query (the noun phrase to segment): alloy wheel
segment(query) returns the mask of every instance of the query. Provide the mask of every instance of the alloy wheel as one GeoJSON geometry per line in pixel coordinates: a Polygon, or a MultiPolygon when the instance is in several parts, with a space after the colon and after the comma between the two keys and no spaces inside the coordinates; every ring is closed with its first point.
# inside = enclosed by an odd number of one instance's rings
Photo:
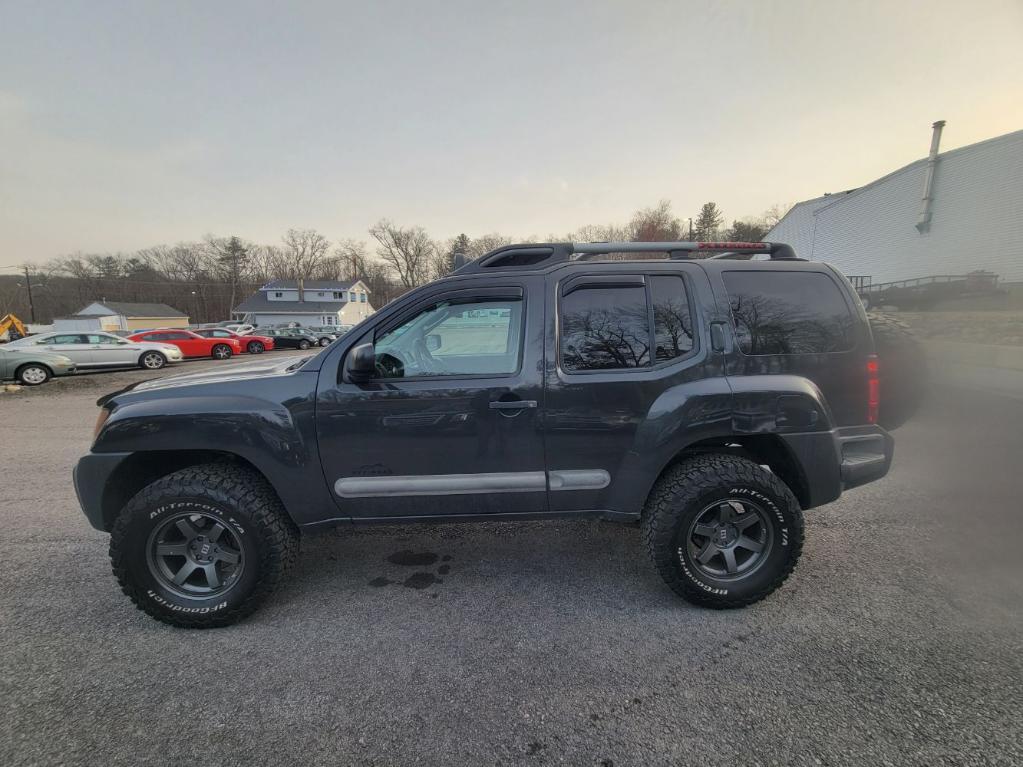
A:
{"type": "Polygon", "coordinates": [[[244,568],[244,553],[239,539],[233,530],[211,513],[185,512],[168,517],[150,536],[147,548],[147,563],[150,573],[162,586],[179,595],[193,597],[209,597],[222,595],[236,584],[244,568]]]}
{"type": "Polygon", "coordinates": [[[696,517],[690,526],[684,543],[691,561],[704,575],[720,580],[742,578],[748,576],[762,565],[770,553],[773,542],[773,533],[770,518],[760,506],[745,499],[730,499],[709,504],[696,517]]]}
{"type": "Polygon", "coordinates": [[[143,364],[146,369],[156,370],[161,368],[165,365],[165,360],[163,356],[156,352],[150,352],[143,356],[143,364]]]}

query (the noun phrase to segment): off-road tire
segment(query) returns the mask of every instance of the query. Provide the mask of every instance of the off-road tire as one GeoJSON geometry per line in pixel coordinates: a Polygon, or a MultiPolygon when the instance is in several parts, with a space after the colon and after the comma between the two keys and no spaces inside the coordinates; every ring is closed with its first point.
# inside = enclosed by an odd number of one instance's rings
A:
{"type": "Polygon", "coordinates": [[[250,615],[275,589],[296,560],[299,548],[299,532],[278,498],[264,478],[252,470],[226,463],[212,463],[186,468],[166,476],[145,487],[126,504],[115,521],[111,534],[109,551],[113,572],[123,591],[139,609],[160,621],[183,628],[210,628],[230,625],[250,615]],[[150,540],[158,526],[177,515],[191,510],[216,517],[239,543],[244,566],[236,582],[225,593],[208,597],[180,595],[168,589],[153,572],[149,563],[150,540]]]}
{"type": "Polygon", "coordinates": [[[167,362],[167,357],[160,352],[148,351],[139,356],[138,367],[144,370],[159,370],[166,366],[167,362]],[[159,364],[147,364],[146,360],[149,359],[155,361],[158,357],[160,361],[159,364]]]}
{"type": "Polygon", "coordinates": [[[872,311],[868,315],[879,364],[880,405],[878,423],[886,429],[893,430],[904,424],[914,416],[925,397],[929,379],[928,365],[923,346],[909,325],[897,317],[890,314],[872,311]]]}
{"type": "Polygon", "coordinates": [[[311,346],[308,340],[302,339],[298,345],[299,350],[308,350],[311,346]]]}
{"type": "Polygon", "coordinates": [[[211,356],[215,359],[224,360],[231,358],[233,354],[231,347],[225,344],[216,344],[211,351],[211,356]]]}
{"type": "Polygon", "coordinates": [[[746,458],[719,454],[707,454],[686,461],[670,468],[658,482],[648,499],[642,521],[642,533],[650,556],[658,572],[670,588],[689,602],[714,609],[742,608],[763,599],[779,587],[790,575],[801,553],[804,533],[803,512],[790,489],[772,473],[746,458]],[[747,575],[730,579],[715,579],[703,572],[700,565],[692,559],[687,545],[691,527],[708,507],[729,500],[757,503],[773,527],[768,533],[771,542],[760,565],[747,575]]]}
{"type": "Polygon", "coordinates": [[[21,384],[27,386],[35,386],[43,384],[50,380],[52,373],[45,365],[34,363],[27,363],[18,368],[15,374],[16,380],[21,384]]]}

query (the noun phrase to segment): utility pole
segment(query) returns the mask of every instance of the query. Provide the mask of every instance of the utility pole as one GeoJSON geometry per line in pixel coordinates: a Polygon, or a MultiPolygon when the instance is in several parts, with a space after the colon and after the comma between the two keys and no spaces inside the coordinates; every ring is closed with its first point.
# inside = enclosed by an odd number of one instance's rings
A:
{"type": "Polygon", "coordinates": [[[30,313],[30,320],[34,325],[36,322],[36,317],[32,289],[32,285],[30,273],[28,266],[27,265],[23,267],[26,279],[26,283],[30,313]]]}
{"type": "Polygon", "coordinates": [[[689,241],[692,241],[693,233],[693,221],[691,217],[689,217],[688,220],[689,226],[689,230],[688,237],[689,241]]]}

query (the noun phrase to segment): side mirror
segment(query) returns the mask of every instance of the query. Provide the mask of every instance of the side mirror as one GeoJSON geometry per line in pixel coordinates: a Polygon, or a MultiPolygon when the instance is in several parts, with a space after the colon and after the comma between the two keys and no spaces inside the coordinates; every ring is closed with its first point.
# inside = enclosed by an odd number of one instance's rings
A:
{"type": "Polygon", "coordinates": [[[426,347],[429,352],[438,351],[442,346],[441,337],[437,334],[428,334],[425,339],[426,347]]]}
{"type": "Polygon", "coordinates": [[[354,347],[349,352],[346,358],[344,372],[347,379],[353,382],[368,380],[376,375],[376,359],[375,348],[373,342],[367,342],[354,347]]]}

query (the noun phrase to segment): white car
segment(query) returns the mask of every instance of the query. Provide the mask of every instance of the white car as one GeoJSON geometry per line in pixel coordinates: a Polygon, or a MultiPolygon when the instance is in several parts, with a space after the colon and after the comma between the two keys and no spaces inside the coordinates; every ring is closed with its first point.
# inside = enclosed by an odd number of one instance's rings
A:
{"type": "Polygon", "coordinates": [[[138,367],[149,370],[157,370],[170,363],[183,361],[182,351],[176,346],[162,343],[133,341],[105,332],[51,332],[27,337],[7,344],[7,348],[29,348],[60,354],[70,358],[79,370],[92,369],[138,367]]]}
{"type": "Polygon", "coordinates": [[[256,330],[256,326],[249,324],[231,324],[218,326],[231,331],[239,335],[248,335],[252,333],[256,330]]]}

